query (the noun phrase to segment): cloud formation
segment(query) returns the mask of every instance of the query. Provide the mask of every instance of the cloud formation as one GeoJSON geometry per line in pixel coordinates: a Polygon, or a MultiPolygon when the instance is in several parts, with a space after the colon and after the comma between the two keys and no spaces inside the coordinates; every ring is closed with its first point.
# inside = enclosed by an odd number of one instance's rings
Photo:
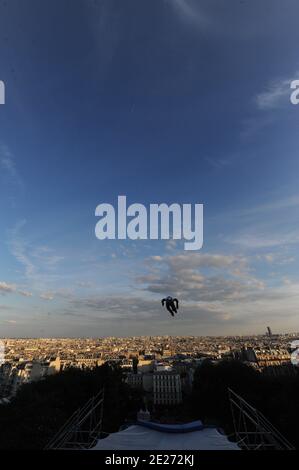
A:
{"type": "Polygon", "coordinates": [[[15,284],[8,283],[4,281],[0,281],[0,294],[15,293],[19,294],[25,297],[31,297],[32,295],[32,293],[18,288],[15,284]]]}
{"type": "Polygon", "coordinates": [[[199,3],[192,0],[171,0],[167,2],[169,3],[182,20],[192,24],[200,28],[204,28],[209,25],[210,21],[200,8],[199,3]]]}
{"type": "Polygon", "coordinates": [[[219,302],[225,300],[239,300],[249,295],[252,290],[260,289],[264,289],[264,283],[251,275],[247,260],[244,256],[213,254],[205,254],[197,253],[191,255],[187,253],[183,253],[175,255],[157,259],[157,257],[151,257],[150,273],[137,277],[137,281],[144,286],[144,290],[152,293],[159,294],[163,296],[167,294],[178,296],[183,300],[187,302],[219,302]]]}
{"type": "Polygon", "coordinates": [[[299,73],[297,71],[292,78],[275,79],[269,82],[263,91],[256,95],[255,100],[257,106],[259,110],[265,111],[270,110],[279,109],[288,105],[290,105],[290,93],[291,95],[290,86],[291,82],[299,77],[299,73]]]}
{"type": "Polygon", "coordinates": [[[0,168],[4,173],[9,179],[11,184],[15,186],[23,187],[23,181],[17,170],[14,154],[10,150],[8,146],[0,142],[0,168]]]}
{"type": "Polygon", "coordinates": [[[49,293],[45,292],[47,293],[44,293],[40,294],[40,297],[41,299],[50,301],[54,299],[54,298],[53,294],[49,293]]]}
{"type": "Polygon", "coordinates": [[[0,281],[0,292],[5,293],[7,293],[14,292],[16,289],[15,285],[7,283],[2,281],[1,283],[0,281]]]}

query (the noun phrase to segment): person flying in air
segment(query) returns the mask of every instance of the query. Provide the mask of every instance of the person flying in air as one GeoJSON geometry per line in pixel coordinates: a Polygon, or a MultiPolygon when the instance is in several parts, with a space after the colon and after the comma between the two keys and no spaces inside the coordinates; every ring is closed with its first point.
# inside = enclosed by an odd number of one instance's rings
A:
{"type": "Polygon", "coordinates": [[[162,305],[163,307],[165,303],[166,304],[166,308],[171,314],[174,318],[174,313],[177,313],[178,307],[179,309],[179,304],[178,299],[174,298],[174,299],[170,296],[168,296],[168,297],[161,300],[162,305]]]}

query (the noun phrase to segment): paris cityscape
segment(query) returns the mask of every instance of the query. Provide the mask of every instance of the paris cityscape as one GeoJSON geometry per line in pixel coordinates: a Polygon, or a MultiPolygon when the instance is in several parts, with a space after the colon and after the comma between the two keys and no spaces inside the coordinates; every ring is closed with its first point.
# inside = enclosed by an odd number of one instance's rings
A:
{"type": "MultiPolygon", "coordinates": [[[[153,378],[161,374],[177,377],[176,386],[176,399],[179,404],[181,397],[181,390],[191,388],[194,371],[199,364],[206,359],[215,362],[225,360],[238,360],[261,372],[276,375],[297,373],[291,362],[291,343],[299,337],[299,333],[273,334],[269,326],[268,331],[263,335],[242,337],[238,336],[199,337],[151,336],[123,338],[115,337],[100,338],[96,339],[78,338],[3,339],[5,351],[5,359],[0,367],[0,397],[3,403],[7,403],[16,393],[23,384],[33,381],[42,380],[49,375],[58,373],[69,368],[91,369],[106,363],[119,365],[125,374],[127,383],[132,387],[143,388],[155,394],[153,387],[153,378]]],[[[174,391],[172,385],[165,392],[164,400],[168,401],[167,393],[172,395],[174,391]]],[[[158,401],[156,396],[153,401],[158,401]]]]}

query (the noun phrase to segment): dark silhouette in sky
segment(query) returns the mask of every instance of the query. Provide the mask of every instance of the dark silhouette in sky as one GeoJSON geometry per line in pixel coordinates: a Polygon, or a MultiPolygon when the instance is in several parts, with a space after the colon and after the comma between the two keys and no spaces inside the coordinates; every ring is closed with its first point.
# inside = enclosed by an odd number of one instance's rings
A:
{"type": "Polygon", "coordinates": [[[168,296],[168,297],[161,300],[162,305],[163,307],[165,303],[166,304],[166,308],[171,314],[174,318],[174,313],[177,313],[177,311],[179,307],[178,305],[179,305],[178,299],[174,298],[174,299],[170,296],[168,296]]]}

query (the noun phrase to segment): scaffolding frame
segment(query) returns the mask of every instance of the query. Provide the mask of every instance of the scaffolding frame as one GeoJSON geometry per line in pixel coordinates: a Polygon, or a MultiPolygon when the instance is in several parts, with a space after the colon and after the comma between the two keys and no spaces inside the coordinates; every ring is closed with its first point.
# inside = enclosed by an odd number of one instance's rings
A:
{"type": "Polygon", "coordinates": [[[94,446],[102,433],[104,394],[104,388],[99,391],[98,394],[90,398],[82,408],[77,409],[45,447],[46,450],[52,450],[89,449],[94,446]]]}
{"type": "Polygon", "coordinates": [[[295,450],[294,446],[270,423],[264,415],[252,406],[230,388],[229,387],[228,392],[231,411],[234,429],[234,433],[237,443],[241,449],[250,450],[295,450]]]}
{"type": "MultiPolygon", "coordinates": [[[[239,447],[244,450],[295,450],[294,446],[270,423],[264,415],[252,406],[239,395],[229,388],[228,393],[234,430],[234,436],[239,447]]],[[[90,449],[94,446],[104,433],[102,429],[104,402],[104,387],[98,394],[90,398],[84,406],[75,411],[66,423],[61,428],[45,447],[48,450],[71,450],[90,449]]]]}

